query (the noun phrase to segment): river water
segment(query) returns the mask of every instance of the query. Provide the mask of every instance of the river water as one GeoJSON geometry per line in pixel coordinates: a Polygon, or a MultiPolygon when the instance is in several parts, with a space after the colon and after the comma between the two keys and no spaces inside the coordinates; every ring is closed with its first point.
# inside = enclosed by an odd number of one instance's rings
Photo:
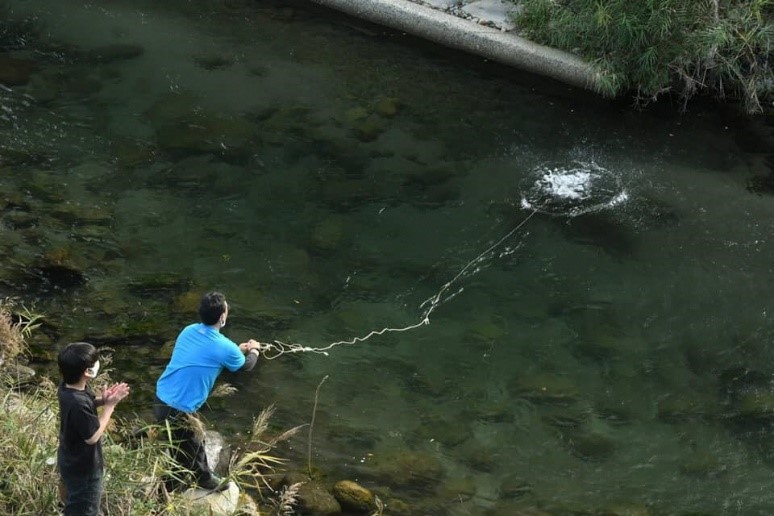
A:
{"type": "MultiPolygon", "coordinates": [[[[204,290],[221,289],[232,303],[227,335],[328,350],[272,355],[252,375],[222,377],[240,390],[204,411],[212,425],[238,443],[261,408],[276,403],[276,429],[310,422],[319,385],[312,445],[313,464],[331,481],[349,477],[377,490],[390,507],[412,514],[509,514],[537,507],[549,513],[672,514],[769,514],[774,511],[772,437],[774,402],[771,306],[774,200],[751,190],[750,182],[771,172],[765,155],[740,147],[739,127],[715,112],[695,106],[679,116],[674,105],[639,111],[571,89],[501,69],[294,1],[7,1],[2,43],[10,56],[32,65],[12,65],[26,80],[2,93],[3,289],[48,314],[35,348],[42,368],[48,351],[72,340],[90,340],[114,348],[113,377],[132,382],[137,413],[144,415],[164,361],[161,345],[195,317],[195,301],[204,290]]],[[[298,468],[306,468],[307,435],[303,432],[281,451],[298,468]]]]}

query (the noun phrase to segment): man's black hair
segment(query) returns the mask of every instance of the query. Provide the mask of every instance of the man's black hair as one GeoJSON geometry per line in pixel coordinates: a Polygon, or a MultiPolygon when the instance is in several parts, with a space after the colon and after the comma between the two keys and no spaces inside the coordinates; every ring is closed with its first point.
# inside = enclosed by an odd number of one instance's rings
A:
{"type": "Polygon", "coordinates": [[[209,292],[204,295],[200,303],[198,312],[202,323],[209,326],[216,324],[221,316],[226,310],[226,300],[224,295],[219,292],[209,292]]]}
{"type": "Polygon", "coordinates": [[[74,384],[79,381],[85,370],[93,366],[98,359],[98,353],[96,349],[92,344],[84,342],[75,342],[67,345],[58,355],[58,366],[64,382],[67,384],[74,384]]]}

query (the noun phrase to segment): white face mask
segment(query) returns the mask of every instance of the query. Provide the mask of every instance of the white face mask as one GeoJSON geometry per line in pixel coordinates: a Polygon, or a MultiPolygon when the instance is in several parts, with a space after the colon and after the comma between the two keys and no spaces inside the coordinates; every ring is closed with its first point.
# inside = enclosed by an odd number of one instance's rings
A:
{"type": "Polygon", "coordinates": [[[90,377],[91,378],[95,378],[98,374],[100,367],[100,363],[98,359],[91,368],[87,368],[86,371],[86,376],[90,377]]]}

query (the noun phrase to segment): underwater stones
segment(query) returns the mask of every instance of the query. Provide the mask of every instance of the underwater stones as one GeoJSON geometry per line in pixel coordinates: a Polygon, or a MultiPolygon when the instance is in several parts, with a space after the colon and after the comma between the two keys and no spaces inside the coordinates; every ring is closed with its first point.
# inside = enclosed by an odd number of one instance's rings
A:
{"type": "Polygon", "coordinates": [[[255,141],[257,136],[255,127],[250,123],[238,117],[200,114],[189,118],[168,123],[156,130],[157,145],[163,150],[173,153],[210,153],[226,155],[238,155],[248,152],[251,143],[255,141]]]}
{"type": "Polygon", "coordinates": [[[225,56],[214,54],[208,55],[198,55],[193,58],[195,64],[204,69],[209,71],[228,68],[234,64],[234,59],[225,56]]]}
{"type": "Polygon", "coordinates": [[[475,496],[476,492],[476,487],[475,480],[469,476],[464,477],[456,477],[445,480],[439,488],[438,492],[439,496],[446,500],[454,500],[455,502],[469,500],[475,496]]]}
{"type": "Polygon", "coordinates": [[[144,53],[144,47],[134,44],[111,44],[89,50],[85,55],[86,59],[94,63],[101,64],[105,64],[117,61],[132,59],[138,57],[144,53]]]}
{"type": "Polygon", "coordinates": [[[748,391],[742,394],[737,401],[735,405],[736,410],[739,417],[747,419],[766,420],[774,420],[774,392],[763,388],[748,391]]]}
{"type": "Polygon", "coordinates": [[[159,272],[159,273],[140,275],[128,282],[128,290],[134,294],[143,297],[155,298],[172,297],[181,292],[189,290],[192,285],[192,280],[176,273],[168,272],[159,272]]]}
{"type": "Polygon", "coordinates": [[[58,98],[62,94],[63,87],[59,78],[51,74],[41,73],[32,76],[27,84],[26,93],[30,96],[37,102],[41,104],[46,104],[58,98]]]}
{"type": "Polygon", "coordinates": [[[386,130],[386,126],[380,118],[374,115],[371,115],[366,118],[355,122],[352,127],[352,131],[358,140],[364,143],[371,142],[375,140],[386,130]]]}
{"type": "Polygon", "coordinates": [[[169,123],[191,116],[202,109],[200,105],[199,98],[192,92],[185,90],[166,92],[144,112],[144,116],[156,127],[161,127],[169,123]]]}
{"type": "Polygon", "coordinates": [[[438,484],[443,476],[443,469],[441,463],[435,456],[425,452],[404,450],[375,455],[371,460],[371,470],[387,484],[408,489],[422,489],[438,484]]]}
{"type": "Polygon", "coordinates": [[[31,74],[35,67],[35,63],[29,60],[15,58],[5,54],[0,54],[0,84],[7,86],[20,86],[28,83],[31,74]]]}
{"type": "Polygon", "coordinates": [[[716,401],[703,393],[681,391],[676,393],[671,394],[659,400],[657,404],[657,417],[663,421],[671,423],[709,416],[714,416],[717,412],[716,405],[716,401]]]}
{"type": "Polygon", "coordinates": [[[508,331],[507,324],[504,318],[496,317],[480,318],[469,324],[465,334],[465,339],[476,342],[489,343],[500,340],[508,335],[508,331]]]}
{"type": "Polygon", "coordinates": [[[338,500],[325,487],[320,481],[310,479],[307,475],[299,473],[287,473],[283,479],[282,486],[290,486],[296,484],[301,484],[297,493],[297,507],[302,514],[320,515],[321,516],[340,513],[342,508],[338,500]]]}
{"type": "Polygon", "coordinates": [[[171,309],[174,313],[190,315],[196,313],[203,294],[198,290],[188,290],[177,295],[174,298],[171,305],[171,309]]]}
{"type": "Polygon", "coordinates": [[[502,480],[499,487],[499,494],[502,499],[516,499],[524,497],[532,492],[532,487],[526,480],[519,476],[515,475],[509,475],[502,480]]]}
{"type": "Polygon", "coordinates": [[[681,461],[679,468],[684,475],[699,478],[708,478],[719,475],[727,470],[726,466],[709,450],[701,450],[692,453],[681,461]]]}
{"type": "Polygon", "coordinates": [[[454,447],[462,443],[474,435],[470,426],[464,423],[465,419],[461,418],[454,424],[449,424],[448,419],[438,416],[430,416],[422,419],[420,426],[416,429],[416,437],[421,440],[437,442],[449,447],[454,447]]]}
{"type": "Polygon", "coordinates": [[[369,514],[376,508],[375,497],[372,492],[353,481],[346,480],[342,480],[335,483],[332,490],[335,499],[341,504],[342,509],[358,513],[369,514]]]}
{"type": "Polygon", "coordinates": [[[156,152],[155,148],[146,142],[125,138],[111,139],[110,146],[114,162],[118,165],[124,168],[133,168],[140,165],[149,163],[154,160],[156,152]]]}
{"type": "Polygon", "coordinates": [[[351,108],[344,112],[343,118],[347,123],[354,124],[360,122],[368,118],[369,114],[368,110],[359,106],[351,108]]]}
{"type": "Polygon", "coordinates": [[[63,187],[63,181],[61,176],[54,172],[48,171],[36,170],[29,174],[25,179],[23,187],[33,198],[47,202],[54,203],[61,203],[67,200],[66,193],[63,187]]]}
{"type": "Polygon", "coordinates": [[[53,206],[50,211],[51,216],[59,220],[65,224],[74,226],[87,225],[109,225],[113,220],[113,215],[111,211],[105,207],[100,205],[83,205],[79,203],[71,202],[62,202],[53,206]]]}
{"type": "Polygon", "coordinates": [[[579,458],[588,461],[603,461],[608,459],[615,453],[616,447],[615,442],[613,439],[599,431],[582,431],[580,432],[565,435],[565,443],[572,454],[579,458]]]}
{"type": "Polygon", "coordinates": [[[376,102],[374,106],[374,112],[378,115],[384,118],[392,118],[396,116],[400,109],[400,103],[397,98],[389,97],[383,97],[376,102]]]}
{"type": "Polygon", "coordinates": [[[592,413],[591,408],[581,403],[574,403],[566,406],[560,405],[544,405],[540,407],[540,415],[542,420],[546,423],[558,429],[579,428],[589,423],[592,418],[592,413]]]}
{"type": "Polygon", "coordinates": [[[313,250],[322,253],[329,253],[336,250],[341,245],[344,235],[344,217],[335,216],[329,216],[315,224],[310,235],[310,245],[313,250]]]}
{"type": "Polygon", "coordinates": [[[324,151],[324,145],[315,145],[319,143],[325,143],[328,137],[327,132],[318,130],[320,123],[312,118],[312,109],[303,105],[288,105],[264,110],[249,116],[250,120],[257,124],[260,137],[262,143],[286,148],[286,153],[297,152],[300,157],[305,157],[310,154],[318,155],[324,151]]]}
{"type": "Polygon", "coordinates": [[[619,502],[607,506],[594,513],[600,516],[652,516],[653,513],[645,505],[637,503],[619,502]]]}
{"type": "Polygon", "coordinates": [[[564,376],[550,373],[533,373],[517,377],[510,385],[511,391],[518,396],[536,403],[545,404],[563,404],[568,405],[577,401],[578,397],[578,388],[572,380],[564,376]]]}

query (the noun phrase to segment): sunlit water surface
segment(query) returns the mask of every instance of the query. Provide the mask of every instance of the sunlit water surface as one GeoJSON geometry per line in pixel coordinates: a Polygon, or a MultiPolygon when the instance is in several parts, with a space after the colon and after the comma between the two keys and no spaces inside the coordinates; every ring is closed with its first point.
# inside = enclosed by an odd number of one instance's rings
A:
{"type": "MultiPolygon", "coordinates": [[[[214,426],[238,442],[260,409],[275,403],[277,429],[309,422],[321,379],[313,438],[313,463],[331,479],[351,478],[410,503],[412,514],[509,514],[534,506],[555,513],[648,509],[654,513],[770,514],[774,509],[770,416],[774,411],[771,383],[772,199],[747,190],[748,179],[768,172],[762,156],[742,153],[727,122],[711,114],[662,115],[611,105],[580,92],[502,71],[302,4],[258,1],[7,1],[9,19],[28,21],[3,36],[11,55],[36,62],[29,84],[2,90],[2,188],[5,195],[2,281],[6,289],[50,315],[39,349],[86,338],[115,348],[114,377],[129,379],[135,388],[135,410],[146,415],[154,383],[163,366],[160,345],[194,317],[195,298],[206,289],[222,289],[233,303],[228,336],[321,348],[387,328],[396,330],[317,353],[284,354],[245,377],[224,376],[239,392],[204,411],[214,426]],[[105,57],[103,46],[138,45],[142,53],[125,48],[105,57]]],[[[308,444],[304,432],[280,451],[304,468],[308,444]]]]}

